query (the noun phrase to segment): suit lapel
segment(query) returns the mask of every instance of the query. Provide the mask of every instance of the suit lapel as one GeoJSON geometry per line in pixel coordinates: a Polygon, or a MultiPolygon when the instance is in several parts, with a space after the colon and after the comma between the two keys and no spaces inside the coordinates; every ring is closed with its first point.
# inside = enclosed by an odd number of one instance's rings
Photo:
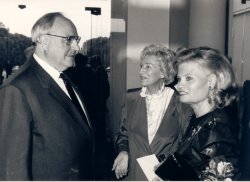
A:
{"type": "Polygon", "coordinates": [[[164,115],[163,120],[167,120],[168,119],[173,115],[175,110],[176,110],[177,104],[177,99],[178,99],[175,93],[172,95],[172,97],[170,101],[167,109],[164,115]]]}
{"type": "Polygon", "coordinates": [[[81,101],[82,105],[80,105],[84,108],[82,108],[86,117],[87,118],[85,118],[89,126],[91,127],[90,116],[88,114],[87,108],[84,106],[86,105],[82,95],[81,94],[77,86],[72,82],[68,76],[67,76],[69,81],[70,81],[71,86],[73,87],[79,97],[81,101]]]}
{"type": "MultiPolygon", "coordinates": [[[[45,70],[33,59],[32,62],[32,66],[34,69],[34,73],[35,73],[43,88],[47,90],[50,96],[64,108],[65,112],[68,112],[74,119],[74,121],[77,121],[81,126],[85,128],[83,121],[83,119],[81,115],[70,99],[57,84],[45,70]]],[[[91,126],[88,121],[86,121],[88,126],[91,128],[91,126]]]]}
{"type": "Polygon", "coordinates": [[[139,116],[139,120],[137,121],[142,121],[138,124],[141,125],[141,133],[146,135],[142,138],[145,138],[147,143],[149,143],[148,140],[148,124],[147,115],[146,100],[145,98],[141,98],[141,104],[142,102],[141,107],[142,105],[141,114],[139,116]]]}
{"type": "Polygon", "coordinates": [[[147,151],[151,154],[151,150],[149,146],[148,135],[148,127],[147,116],[146,101],[145,97],[138,96],[137,100],[133,104],[135,105],[128,104],[134,110],[131,110],[133,118],[130,120],[134,121],[131,123],[132,127],[137,129],[135,130],[140,137],[141,140],[139,141],[143,151],[147,151]]]}

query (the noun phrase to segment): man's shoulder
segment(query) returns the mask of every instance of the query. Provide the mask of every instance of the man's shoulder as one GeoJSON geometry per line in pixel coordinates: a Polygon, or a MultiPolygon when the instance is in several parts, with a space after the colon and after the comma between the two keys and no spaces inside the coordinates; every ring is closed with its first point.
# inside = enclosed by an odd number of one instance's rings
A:
{"type": "Polygon", "coordinates": [[[30,67],[31,63],[32,62],[28,61],[26,62],[22,65],[18,71],[11,75],[9,77],[1,86],[1,88],[5,87],[9,85],[15,85],[20,82],[21,82],[26,79],[28,79],[31,77],[27,75],[30,73],[30,67]]]}

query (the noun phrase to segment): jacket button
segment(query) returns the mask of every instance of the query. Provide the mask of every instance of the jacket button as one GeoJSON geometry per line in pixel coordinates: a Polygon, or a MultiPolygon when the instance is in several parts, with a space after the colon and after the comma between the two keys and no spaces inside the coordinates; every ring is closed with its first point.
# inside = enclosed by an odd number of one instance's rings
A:
{"type": "Polygon", "coordinates": [[[80,171],[78,169],[74,168],[70,168],[70,172],[71,171],[74,173],[78,173],[80,171]]]}

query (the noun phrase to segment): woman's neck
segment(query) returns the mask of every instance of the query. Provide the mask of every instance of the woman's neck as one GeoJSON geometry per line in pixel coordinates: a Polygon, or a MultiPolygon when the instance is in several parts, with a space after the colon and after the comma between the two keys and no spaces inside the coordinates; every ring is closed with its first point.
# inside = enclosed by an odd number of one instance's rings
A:
{"type": "Polygon", "coordinates": [[[215,108],[214,104],[209,104],[207,101],[206,103],[194,104],[190,106],[192,107],[197,118],[202,116],[210,112],[215,108]]]}
{"type": "Polygon", "coordinates": [[[163,85],[163,82],[161,82],[156,85],[148,86],[147,87],[147,93],[150,95],[157,94],[159,91],[159,89],[160,91],[163,85]]]}

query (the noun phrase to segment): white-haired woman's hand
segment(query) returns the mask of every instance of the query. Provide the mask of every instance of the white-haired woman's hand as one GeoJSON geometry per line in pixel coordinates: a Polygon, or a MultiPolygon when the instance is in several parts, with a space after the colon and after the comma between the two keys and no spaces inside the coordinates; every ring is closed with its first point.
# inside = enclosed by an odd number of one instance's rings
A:
{"type": "Polygon", "coordinates": [[[152,181],[164,181],[164,180],[157,176],[158,177],[153,178],[152,181]]]}
{"type": "Polygon", "coordinates": [[[128,169],[128,152],[124,151],[121,151],[116,158],[113,165],[112,170],[116,171],[115,172],[116,178],[118,179],[122,178],[127,175],[128,169]]]}

